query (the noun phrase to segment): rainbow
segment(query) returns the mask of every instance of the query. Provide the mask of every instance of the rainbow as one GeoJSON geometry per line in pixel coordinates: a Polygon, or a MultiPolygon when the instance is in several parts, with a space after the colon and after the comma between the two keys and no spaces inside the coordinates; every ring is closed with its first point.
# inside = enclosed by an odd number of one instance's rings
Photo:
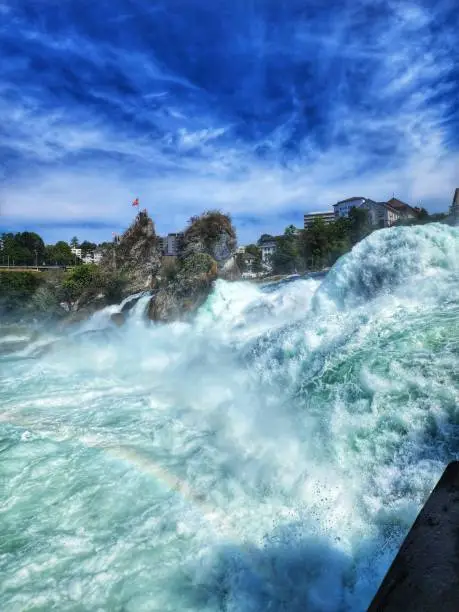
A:
{"type": "MultiPolygon", "coordinates": [[[[162,483],[170,490],[180,495],[186,502],[199,509],[200,514],[205,518],[208,523],[214,527],[217,533],[225,537],[238,540],[240,538],[231,523],[229,516],[222,509],[209,505],[203,496],[195,492],[188,483],[180,479],[158,463],[132,447],[120,445],[114,446],[103,444],[92,436],[69,437],[65,439],[76,440],[87,448],[96,448],[113,459],[125,462],[135,469],[149,476],[162,483]]],[[[36,428],[36,422],[22,417],[18,419],[11,420],[11,414],[5,413],[0,413],[0,421],[35,432],[50,438],[49,432],[36,428]]],[[[53,440],[62,441],[57,434],[53,440]]],[[[45,426],[48,430],[49,425],[45,426]]]]}

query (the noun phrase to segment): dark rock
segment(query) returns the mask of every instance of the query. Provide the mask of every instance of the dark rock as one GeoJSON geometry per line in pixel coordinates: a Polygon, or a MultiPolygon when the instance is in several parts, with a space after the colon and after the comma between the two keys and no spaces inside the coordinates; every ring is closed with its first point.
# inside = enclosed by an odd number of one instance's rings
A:
{"type": "Polygon", "coordinates": [[[159,239],[156,235],[153,222],[146,212],[140,212],[133,223],[123,235],[119,243],[108,251],[101,263],[101,267],[108,269],[120,276],[124,281],[121,298],[138,292],[151,290],[154,285],[155,278],[161,266],[161,252],[159,239]]]}
{"type": "Polygon", "coordinates": [[[121,312],[117,313],[114,313],[110,316],[110,320],[114,323],[119,327],[123,325],[125,322],[125,315],[121,312]]]}
{"type": "Polygon", "coordinates": [[[182,256],[185,258],[193,254],[200,253],[204,253],[210,256],[217,264],[218,270],[222,269],[227,261],[232,257],[237,245],[236,233],[229,216],[223,214],[218,211],[210,211],[200,216],[193,217],[184,233],[182,245],[182,256]]]}
{"type": "Polygon", "coordinates": [[[174,273],[155,293],[150,302],[148,310],[148,317],[155,321],[169,321],[184,317],[196,311],[208,297],[218,273],[217,263],[206,253],[193,253],[181,260],[177,269],[174,273]]]}
{"type": "Polygon", "coordinates": [[[372,612],[422,611],[427,612],[454,612],[458,611],[459,593],[459,462],[454,462],[448,465],[440,480],[422,509],[400,549],[385,578],[368,610],[372,612]]]}

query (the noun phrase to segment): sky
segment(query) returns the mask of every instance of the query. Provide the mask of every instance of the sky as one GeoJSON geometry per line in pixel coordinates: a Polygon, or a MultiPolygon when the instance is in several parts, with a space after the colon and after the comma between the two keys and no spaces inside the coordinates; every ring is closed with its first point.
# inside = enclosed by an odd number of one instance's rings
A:
{"type": "Polygon", "coordinates": [[[136,196],[153,217],[159,234],[182,229],[192,215],[215,208],[231,214],[243,245],[264,233],[281,233],[291,222],[301,228],[303,213],[324,210],[340,199],[359,195],[380,201],[395,197],[435,212],[446,210],[459,183],[459,12],[454,0],[123,0],[0,0],[0,231],[36,230],[49,242],[77,237],[100,242],[129,226],[135,212],[130,203],[136,196]]]}

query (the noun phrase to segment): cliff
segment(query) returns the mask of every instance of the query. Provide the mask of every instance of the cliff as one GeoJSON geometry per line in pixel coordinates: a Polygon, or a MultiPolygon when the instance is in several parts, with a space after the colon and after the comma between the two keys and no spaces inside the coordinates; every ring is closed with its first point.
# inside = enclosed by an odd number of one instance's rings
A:
{"type": "Polygon", "coordinates": [[[109,249],[101,263],[101,269],[110,270],[113,277],[117,277],[123,280],[122,297],[143,291],[149,291],[154,287],[156,277],[159,271],[162,259],[159,240],[156,235],[153,222],[146,212],[139,212],[135,220],[122,236],[119,242],[109,249]]]}
{"type": "Polygon", "coordinates": [[[229,217],[217,211],[209,211],[198,217],[191,218],[183,236],[178,257],[173,265],[162,271],[155,294],[152,298],[149,309],[149,318],[156,321],[169,321],[186,316],[194,312],[204,303],[212,289],[213,283],[219,277],[233,280],[241,277],[232,256],[237,244],[236,233],[229,217]]]}

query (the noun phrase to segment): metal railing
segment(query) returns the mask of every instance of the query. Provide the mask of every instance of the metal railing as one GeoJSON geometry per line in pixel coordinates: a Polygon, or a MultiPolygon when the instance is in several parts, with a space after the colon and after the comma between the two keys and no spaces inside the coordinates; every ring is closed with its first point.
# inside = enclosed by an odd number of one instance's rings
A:
{"type": "Polygon", "coordinates": [[[32,265],[10,264],[11,265],[4,264],[0,264],[0,269],[6,269],[37,270],[61,269],[66,269],[74,267],[73,265],[37,265],[39,266],[32,265]]]}

